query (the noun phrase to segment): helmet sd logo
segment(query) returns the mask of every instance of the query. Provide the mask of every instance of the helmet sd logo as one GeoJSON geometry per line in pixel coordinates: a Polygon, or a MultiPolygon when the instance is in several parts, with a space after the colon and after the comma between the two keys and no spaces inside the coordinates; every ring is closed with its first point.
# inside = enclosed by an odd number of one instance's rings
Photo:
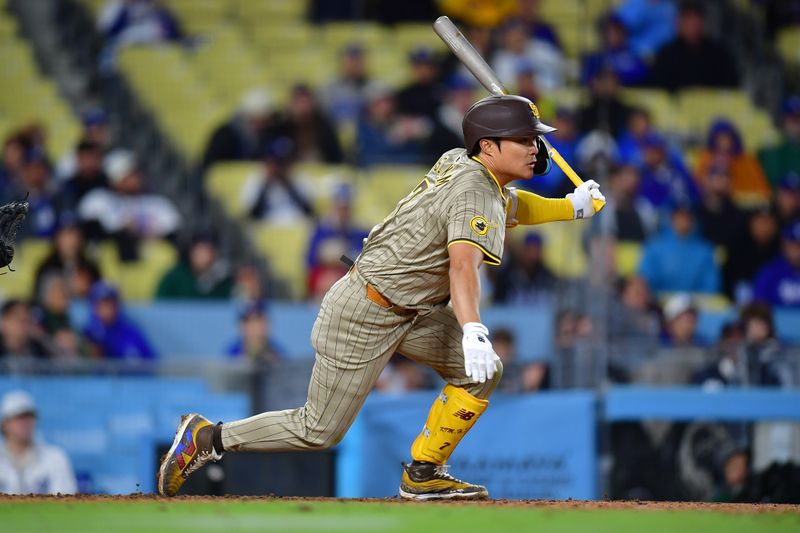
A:
{"type": "Polygon", "coordinates": [[[484,217],[480,216],[476,216],[471,219],[470,226],[474,232],[480,236],[483,236],[487,233],[490,226],[488,222],[484,217]]]}
{"type": "Polygon", "coordinates": [[[531,110],[533,115],[536,119],[540,119],[540,115],[539,111],[537,107],[534,103],[531,102],[530,105],[531,110]]]}

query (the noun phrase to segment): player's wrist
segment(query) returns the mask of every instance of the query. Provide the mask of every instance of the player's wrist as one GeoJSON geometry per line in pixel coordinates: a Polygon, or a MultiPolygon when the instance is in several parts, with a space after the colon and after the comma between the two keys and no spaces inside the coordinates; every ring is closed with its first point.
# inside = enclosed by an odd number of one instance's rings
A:
{"type": "Polygon", "coordinates": [[[473,333],[478,334],[482,334],[488,337],[489,334],[488,329],[486,326],[479,322],[468,322],[463,325],[462,329],[465,336],[473,333]]]}
{"type": "Polygon", "coordinates": [[[591,195],[585,190],[580,188],[576,188],[573,193],[567,194],[566,198],[569,200],[572,205],[573,211],[573,219],[580,219],[587,218],[593,214],[593,209],[591,203],[591,195]]]}

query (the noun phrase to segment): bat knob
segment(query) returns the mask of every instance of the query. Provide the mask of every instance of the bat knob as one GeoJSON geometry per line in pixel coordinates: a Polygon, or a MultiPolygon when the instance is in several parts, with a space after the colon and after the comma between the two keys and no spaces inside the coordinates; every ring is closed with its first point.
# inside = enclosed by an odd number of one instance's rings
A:
{"type": "Polygon", "coordinates": [[[599,213],[603,208],[606,204],[606,202],[602,200],[597,199],[593,199],[592,202],[593,206],[595,210],[595,213],[599,213]]]}

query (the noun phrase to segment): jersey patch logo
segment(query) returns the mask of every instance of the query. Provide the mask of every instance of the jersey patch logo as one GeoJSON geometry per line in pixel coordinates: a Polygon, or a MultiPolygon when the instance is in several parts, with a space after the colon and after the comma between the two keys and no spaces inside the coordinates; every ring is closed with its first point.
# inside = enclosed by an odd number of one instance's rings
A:
{"type": "Polygon", "coordinates": [[[489,231],[490,225],[488,221],[484,217],[480,216],[474,216],[470,222],[470,226],[473,231],[480,236],[484,236],[489,231]]]}

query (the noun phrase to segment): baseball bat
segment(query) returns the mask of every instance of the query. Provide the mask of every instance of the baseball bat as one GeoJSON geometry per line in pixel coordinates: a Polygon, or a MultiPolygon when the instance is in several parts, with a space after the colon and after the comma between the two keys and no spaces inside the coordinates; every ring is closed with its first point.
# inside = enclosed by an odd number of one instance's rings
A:
{"type": "MultiPolygon", "coordinates": [[[[454,54],[467,68],[480,83],[493,95],[504,95],[509,93],[491,68],[467,39],[447,16],[440,16],[433,24],[434,31],[447,45],[454,54]]],[[[583,181],[567,162],[549,142],[543,135],[541,137],[549,156],[562,170],[577,188],[583,181]]],[[[593,203],[596,213],[600,211],[606,203],[601,200],[593,199],[593,203]]]]}

